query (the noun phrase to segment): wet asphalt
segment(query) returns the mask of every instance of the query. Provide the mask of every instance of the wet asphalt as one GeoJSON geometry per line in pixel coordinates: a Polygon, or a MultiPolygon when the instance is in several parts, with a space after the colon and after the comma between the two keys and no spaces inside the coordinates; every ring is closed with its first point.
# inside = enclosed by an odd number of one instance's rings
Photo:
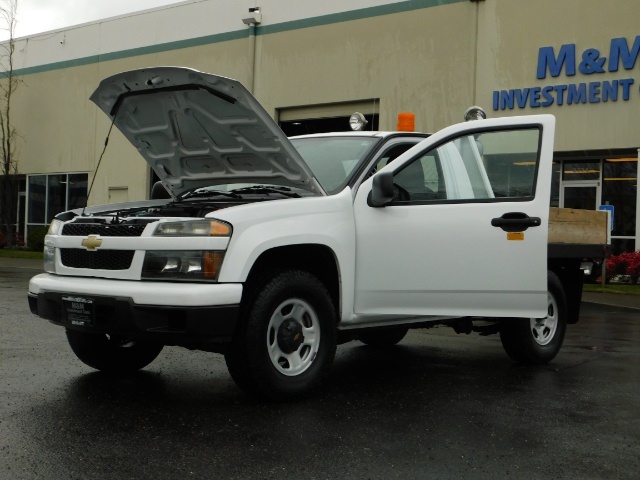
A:
{"type": "Polygon", "coordinates": [[[508,359],[497,336],[457,335],[447,327],[413,331],[394,348],[376,349],[353,342],[340,346],[330,376],[317,395],[295,403],[267,404],[252,400],[233,384],[220,355],[169,347],[145,370],[121,379],[92,371],[76,359],[66,342],[63,330],[30,314],[26,298],[28,280],[37,270],[0,262],[0,479],[339,479],[549,479],[637,479],[640,468],[640,310],[584,302],[580,323],[568,328],[565,345],[553,364],[535,368],[518,366],[508,359]]]}

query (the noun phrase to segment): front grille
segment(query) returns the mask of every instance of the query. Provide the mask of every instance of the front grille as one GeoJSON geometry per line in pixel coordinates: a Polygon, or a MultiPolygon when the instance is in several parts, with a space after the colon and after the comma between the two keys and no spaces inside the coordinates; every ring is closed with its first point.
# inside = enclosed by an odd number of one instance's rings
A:
{"type": "Polygon", "coordinates": [[[67,267],[74,268],[83,268],[101,270],[125,270],[130,268],[135,251],[133,250],[107,250],[89,251],[82,249],[74,249],[66,248],[60,250],[62,264],[67,267]]]}
{"type": "Polygon", "coordinates": [[[69,223],[64,225],[62,232],[62,236],[80,236],[97,235],[105,237],[109,236],[112,237],[137,237],[141,235],[146,225],[142,224],[126,224],[112,225],[92,223],[69,223]]]}

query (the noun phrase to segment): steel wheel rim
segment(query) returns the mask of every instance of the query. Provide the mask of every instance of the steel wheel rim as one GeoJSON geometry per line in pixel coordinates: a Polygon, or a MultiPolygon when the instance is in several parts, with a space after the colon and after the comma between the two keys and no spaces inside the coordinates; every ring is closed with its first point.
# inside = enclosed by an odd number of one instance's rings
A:
{"type": "Polygon", "coordinates": [[[303,299],[292,298],[284,301],[275,309],[268,324],[266,340],[269,358],[277,371],[286,376],[297,376],[306,371],[313,363],[319,349],[320,341],[320,326],[317,314],[311,305],[303,299]],[[285,321],[294,322],[301,327],[301,331],[304,338],[301,343],[294,351],[289,353],[284,351],[278,337],[278,332],[285,321]]]}
{"type": "Polygon", "coordinates": [[[534,318],[530,319],[530,326],[532,335],[534,340],[538,345],[543,346],[548,345],[554,339],[558,324],[558,311],[557,304],[554,298],[551,294],[548,294],[548,308],[547,317],[539,319],[534,318]]]}

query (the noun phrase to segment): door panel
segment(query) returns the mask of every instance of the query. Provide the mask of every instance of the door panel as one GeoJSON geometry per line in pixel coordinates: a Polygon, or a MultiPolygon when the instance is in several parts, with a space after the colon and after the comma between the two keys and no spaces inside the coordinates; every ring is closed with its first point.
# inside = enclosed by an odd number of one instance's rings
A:
{"type": "Polygon", "coordinates": [[[383,208],[370,207],[367,202],[372,186],[372,180],[363,183],[356,196],[355,209],[357,243],[356,274],[355,322],[374,317],[402,314],[409,316],[441,315],[456,316],[544,317],[547,309],[546,278],[547,241],[554,126],[554,117],[547,115],[478,121],[450,127],[425,140],[378,173],[393,172],[395,188],[394,200],[383,208]]]}

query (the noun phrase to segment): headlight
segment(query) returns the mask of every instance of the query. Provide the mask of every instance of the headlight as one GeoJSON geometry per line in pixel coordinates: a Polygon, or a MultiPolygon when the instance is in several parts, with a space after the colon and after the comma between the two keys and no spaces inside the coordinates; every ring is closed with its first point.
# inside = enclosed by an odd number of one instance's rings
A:
{"type": "Polygon", "coordinates": [[[223,258],[225,252],[219,251],[146,251],[141,278],[149,280],[186,281],[213,281],[217,280],[218,275],[223,258]]]}
{"type": "Polygon", "coordinates": [[[61,231],[62,225],[63,227],[64,222],[61,221],[56,219],[53,219],[49,227],[47,234],[52,235],[59,235],[61,231]]]}
{"type": "Polygon", "coordinates": [[[163,222],[158,225],[154,234],[156,236],[230,236],[232,232],[232,227],[227,223],[217,220],[198,220],[194,221],[163,222]]]}

